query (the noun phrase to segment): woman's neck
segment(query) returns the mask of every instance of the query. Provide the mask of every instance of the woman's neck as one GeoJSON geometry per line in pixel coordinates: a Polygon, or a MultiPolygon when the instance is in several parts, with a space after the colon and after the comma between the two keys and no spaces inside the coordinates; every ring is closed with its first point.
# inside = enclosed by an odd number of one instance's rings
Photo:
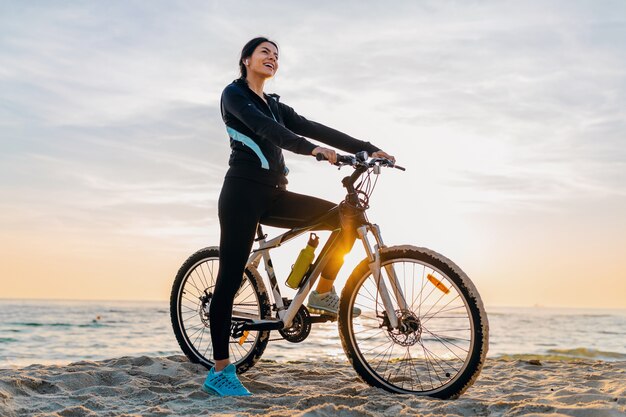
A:
{"type": "Polygon", "coordinates": [[[260,97],[265,100],[264,98],[263,91],[264,87],[265,79],[260,77],[254,76],[254,74],[248,74],[246,78],[249,88],[254,92],[260,97]]]}

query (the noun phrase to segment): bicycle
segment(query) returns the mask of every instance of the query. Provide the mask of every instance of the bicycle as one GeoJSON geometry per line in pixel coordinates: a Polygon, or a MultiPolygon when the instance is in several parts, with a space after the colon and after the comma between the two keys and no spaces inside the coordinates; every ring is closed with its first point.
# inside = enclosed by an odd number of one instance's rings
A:
{"type": "MultiPolygon", "coordinates": [[[[230,355],[239,373],[245,372],[260,359],[269,341],[270,332],[277,330],[284,339],[296,343],[304,341],[311,331],[312,324],[337,320],[342,346],[354,369],[366,383],[392,392],[425,395],[445,399],[459,397],[475,380],[481,371],[488,348],[488,318],[476,287],[458,266],[442,255],[428,249],[407,245],[387,247],[383,242],[379,226],[369,221],[365,213],[382,167],[403,168],[384,158],[368,158],[366,151],[352,155],[338,155],[337,166],[352,166],[355,172],[341,181],[348,193],[342,202],[307,226],[294,228],[268,241],[260,224],[257,231],[258,248],[253,249],[244,272],[244,279],[235,297],[231,326],[230,355]],[[306,273],[293,299],[282,298],[269,251],[292,239],[318,227],[326,216],[335,215],[338,209],[344,218],[353,220],[340,227],[353,227],[364,246],[367,256],[354,269],[341,293],[338,317],[312,314],[303,305],[327,261],[341,229],[333,230],[321,251],[306,273]],[[258,269],[262,258],[270,290],[269,294],[258,269]],[[370,232],[377,243],[372,247],[369,237],[370,232]],[[361,310],[359,316],[352,310],[355,306],[361,310]]],[[[199,250],[184,262],[176,276],[170,297],[170,311],[173,328],[179,345],[191,362],[200,363],[208,368],[213,366],[208,313],[219,264],[219,248],[214,246],[199,250]]]]}

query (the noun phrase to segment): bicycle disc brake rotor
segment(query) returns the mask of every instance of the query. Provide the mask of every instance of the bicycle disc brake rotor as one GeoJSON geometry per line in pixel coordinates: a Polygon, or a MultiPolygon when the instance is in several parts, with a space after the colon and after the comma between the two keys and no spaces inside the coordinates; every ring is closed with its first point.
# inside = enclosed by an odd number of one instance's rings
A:
{"type": "Polygon", "coordinates": [[[415,314],[410,311],[404,310],[396,310],[396,314],[401,324],[400,329],[388,329],[388,336],[396,343],[404,347],[412,346],[419,342],[421,339],[422,328],[420,320],[415,314]]]}
{"type": "Polygon", "coordinates": [[[205,327],[209,327],[209,310],[211,302],[212,297],[213,293],[208,293],[205,289],[205,294],[199,298],[201,302],[199,306],[198,312],[200,319],[205,326],[205,327]]]}
{"type": "Polygon", "coordinates": [[[286,340],[293,343],[298,343],[304,341],[310,333],[311,329],[311,324],[310,315],[307,308],[302,304],[293,320],[291,327],[279,330],[280,335],[286,340]]]}

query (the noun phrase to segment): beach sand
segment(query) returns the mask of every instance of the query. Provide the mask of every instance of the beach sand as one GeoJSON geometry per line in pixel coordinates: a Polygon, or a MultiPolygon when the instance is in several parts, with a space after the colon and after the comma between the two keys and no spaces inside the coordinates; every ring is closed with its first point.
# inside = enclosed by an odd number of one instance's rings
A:
{"type": "Polygon", "coordinates": [[[626,415],[626,362],[562,361],[544,361],[539,365],[523,360],[489,359],[476,383],[460,399],[447,401],[414,396],[393,394],[369,386],[360,380],[348,362],[294,362],[280,363],[263,360],[242,376],[242,381],[256,395],[252,397],[222,398],[205,394],[200,388],[206,374],[205,368],[188,362],[184,356],[156,357],[121,357],[97,362],[82,361],[62,366],[31,365],[25,368],[0,370],[0,415],[4,417],[41,416],[85,417],[89,416],[266,416],[415,416],[558,416],[597,417],[626,415]]]}

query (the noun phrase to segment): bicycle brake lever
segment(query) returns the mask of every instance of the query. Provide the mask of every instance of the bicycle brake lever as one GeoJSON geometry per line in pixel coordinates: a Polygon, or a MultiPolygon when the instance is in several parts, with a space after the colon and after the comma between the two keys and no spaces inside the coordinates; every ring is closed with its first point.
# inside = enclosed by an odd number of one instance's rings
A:
{"type": "Polygon", "coordinates": [[[387,159],[385,158],[381,158],[389,167],[398,169],[402,171],[406,171],[407,170],[403,167],[395,164],[395,162],[387,159]]]}
{"type": "Polygon", "coordinates": [[[402,171],[406,171],[406,169],[405,168],[395,164],[394,162],[388,159],[384,158],[375,158],[371,160],[372,165],[373,164],[377,163],[375,162],[380,162],[389,167],[398,169],[402,171]]]}

